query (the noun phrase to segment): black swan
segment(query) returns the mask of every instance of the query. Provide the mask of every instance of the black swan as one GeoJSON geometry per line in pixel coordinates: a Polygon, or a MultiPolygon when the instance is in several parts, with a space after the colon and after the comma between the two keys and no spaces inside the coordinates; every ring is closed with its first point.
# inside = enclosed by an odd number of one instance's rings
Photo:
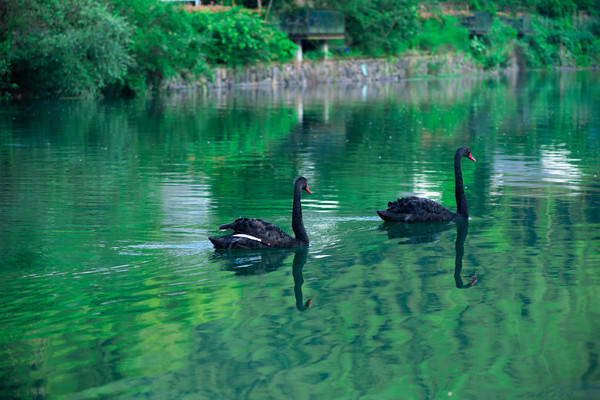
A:
{"type": "Polygon", "coordinates": [[[292,214],[292,228],[295,234],[295,238],[287,234],[275,225],[260,219],[250,218],[238,218],[234,222],[220,226],[219,230],[233,230],[234,234],[218,237],[209,237],[215,248],[236,249],[292,248],[300,247],[309,245],[309,239],[305,230],[302,219],[301,200],[301,189],[312,195],[305,177],[300,177],[295,180],[294,187],[293,207],[292,214]]]}
{"type": "Polygon", "coordinates": [[[467,202],[465,197],[463,183],[461,167],[461,158],[466,157],[475,162],[470,149],[464,146],[457,149],[454,158],[455,182],[455,194],[457,206],[457,213],[453,213],[438,203],[429,199],[412,196],[413,197],[400,198],[392,202],[388,202],[388,207],[386,211],[378,210],[377,213],[384,221],[399,222],[414,222],[449,221],[468,218],[467,202]]]}

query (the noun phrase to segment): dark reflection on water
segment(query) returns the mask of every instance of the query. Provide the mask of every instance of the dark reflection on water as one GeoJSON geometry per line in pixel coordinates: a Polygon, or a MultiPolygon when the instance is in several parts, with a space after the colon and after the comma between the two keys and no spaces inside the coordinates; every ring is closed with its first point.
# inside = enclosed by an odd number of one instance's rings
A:
{"type": "Polygon", "coordinates": [[[600,75],[594,71],[403,82],[397,85],[164,96],[149,101],[49,102],[0,106],[0,398],[112,398],[450,398],[595,398],[599,381],[600,310],[600,75]],[[303,198],[303,218],[312,246],[297,251],[216,253],[207,239],[222,222],[248,214],[290,227],[291,183],[299,174],[308,177],[313,195],[303,198]],[[413,194],[430,198],[455,210],[452,156],[459,145],[469,145],[478,161],[463,172],[471,219],[467,223],[384,225],[374,211],[390,199],[413,194]]]}
{"type": "Polygon", "coordinates": [[[416,223],[412,224],[399,222],[395,223],[386,222],[380,226],[380,229],[386,230],[389,239],[399,238],[403,239],[398,244],[413,244],[434,242],[439,240],[441,232],[449,229],[454,225],[448,222],[416,223]]]}
{"type": "Polygon", "coordinates": [[[252,250],[223,250],[221,249],[215,250],[214,258],[218,262],[224,259],[225,263],[224,269],[232,271],[237,275],[256,275],[263,274],[275,271],[284,265],[284,260],[293,252],[292,272],[294,284],[294,294],[296,301],[296,306],[299,311],[306,311],[312,304],[312,299],[303,300],[302,285],[304,284],[303,269],[308,257],[308,247],[303,247],[294,249],[277,249],[273,250],[267,249],[254,251],[252,250]]]}
{"type": "Polygon", "coordinates": [[[283,265],[284,261],[293,251],[285,249],[282,250],[278,249],[272,250],[268,249],[260,250],[225,250],[219,249],[215,251],[214,257],[215,261],[225,260],[224,269],[233,271],[238,275],[252,275],[268,273],[277,270],[283,265]]]}
{"type": "Polygon", "coordinates": [[[456,237],[455,248],[456,252],[455,261],[454,277],[457,289],[464,289],[469,288],[473,286],[477,283],[478,278],[476,273],[471,274],[470,278],[471,280],[468,284],[464,284],[461,274],[463,266],[464,246],[465,241],[468,233],[468,227],[469,223],[468,220],[458,221],[456,223],[457,232],[456,237]]]}
{"type": "Polygon", "coordinates": [[[304,283],[303,273],[303,269],[305,265],[307,260],[308,250],[307,248],[300,248],[295,251],[294,258],[292,266],[292,272],[294,280],[294,293],[296,301],[296,306],[299,311],[304,311],[308,309],[313,303],[312,298],[310,298],[305,301],[303,300],[303,296],[302,287],[304,283]]]}

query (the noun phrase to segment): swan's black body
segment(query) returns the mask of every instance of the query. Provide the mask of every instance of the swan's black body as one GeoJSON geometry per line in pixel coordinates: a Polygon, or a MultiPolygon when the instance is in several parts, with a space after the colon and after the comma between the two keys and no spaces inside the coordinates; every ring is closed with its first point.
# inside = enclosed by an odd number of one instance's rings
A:
{"type": "Polygon", "coordinates": [[[304,177],[300,177],[295,181],[294,188],[294,192],[292,216],[292,228],[296,237],[292,237],[275,225],[261,219],[251,218],[238,218],[234,222],[220,226],[220,230],[234,230],[233,234],[220,237],[209,237],[215,248],[234,249],[253,249],[276,248],[290,248],[308,246],[309,240],[302,221],[301,198],[301,190],[311,193],[308,187],[307,181],[304,177]]]}
{"type": "Polygon", "coordinates": [[[466,199],[464,190],[461,167],[461,157],[467,157],[473,161],[475,161],[469,148],[464,146],[457,149],[454,158],[455,180],[455,194],[457,206],[457,212],[453,213],[438,203],[429,199],[417,197],[412,197],[400,198],[393,202],[389,202],[387,210],[378,210],[377,213],[384,221],[399,222],[431,222],[435,221],[440,222],[468,218],[468,212],[466,199]]]}

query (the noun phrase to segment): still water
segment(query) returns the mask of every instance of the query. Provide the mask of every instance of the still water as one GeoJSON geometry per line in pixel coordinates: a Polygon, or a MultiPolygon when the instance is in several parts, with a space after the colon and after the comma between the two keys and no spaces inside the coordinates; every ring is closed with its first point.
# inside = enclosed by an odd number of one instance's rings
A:
{"type": "Polygon", "coordinates": [[[149,100],[86,102],[59,101],[0,106],[0,397],[38,399],[413,399],[600,398],[600,72],[565,72],[473,79],[410,81],[396,85],[166,96],[149,100]],[[214,251],[206,237],[219,234],[217,227],[240,216],[265,218],[290,233],[293,179],[305,175],[314,194],[303,196],[304,223],[312,244],[307,250],[223,253],[214,251]],[[391,200],[409,194],[426,196],[454,209],[453,153],[461,145],[469,145],[477,162],[462,162],[470,219],[467,224],[384,225],[375,213],[391,200]]]}

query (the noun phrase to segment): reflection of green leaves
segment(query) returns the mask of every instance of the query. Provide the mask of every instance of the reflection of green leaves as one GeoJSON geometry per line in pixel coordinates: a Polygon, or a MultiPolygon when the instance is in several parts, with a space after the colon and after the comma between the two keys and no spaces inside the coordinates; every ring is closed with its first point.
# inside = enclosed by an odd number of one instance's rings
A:
{"type": "Polygon", "coordinates": [[[161,398],[234,398],[251,386],[253,398],[333,397],[425,398],[452,392],[468,399],[495,392],[511,398],[525,397],[555,384],[556,376],[589,382],[590,344],[597,342],[599,297],[596,283],[598,196],[596,192],[600,142],[597,134],[600,87],[597,74],[585,72],[469,80],[413,81],[395,85],[337,92],[304,91],[296,104],[254,91],[217,96],[164,97],[150,101],[36,104],[37,116],[29,119],[30,108],[9,104],[0,123],[0,156],[2,193],[1,265],[8,282],[0,292],[5,331],[1,374],[15,398],[36,397],[41,387],[47,397],[116,397],[145,392],[161,398]],[[232,276],[205,246],[206,232],[242,213],[258,211],[288,230],[291,180],[298,171],[311,173],[313,197],[306,196],[305,221],[314,237],[304,272],[304,297],[316,300],[307,314],[295,310],[290,258],[275,272],[259,276],[232,276]],[[374,211],[401,191],[412,191],[421,180],[429,182],[444,204],[453,209],[452,151],[460,144],[470,144],[478,163],[462,162],[472,220],[465,247],[463,277],[477,271],[481,280],[473,289],[456,290],[453,278],[456,234],[453,223],[432,242],[400,244],[380,230],[374,211]],[[565,163],[576,168],[581,192],[569,198],[562,184],[521,186],[497,182],[498,167],[526,160],[526,171],[537,171],[546,149],[564,149],[565,163]],[[337,205],[318,214],[314,206],[324,199],[337,205]],[[294,105],[303,109],[299,122],[294,105]]]}

